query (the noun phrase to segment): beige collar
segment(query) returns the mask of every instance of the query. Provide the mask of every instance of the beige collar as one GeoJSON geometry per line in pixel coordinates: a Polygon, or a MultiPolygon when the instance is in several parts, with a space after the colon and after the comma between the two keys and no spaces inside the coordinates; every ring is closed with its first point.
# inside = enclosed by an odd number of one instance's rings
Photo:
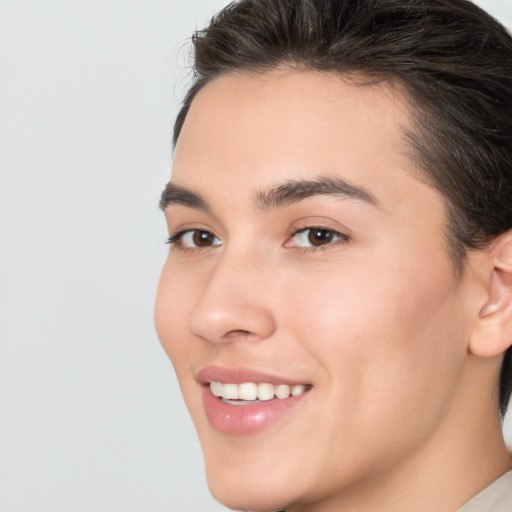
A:
{"type": "Polygon", "coordinates": [[[459,512],[512,512],[512,470],[510,470],[476,495],[468,502],[464,506],[457,511],[459,512]]]}

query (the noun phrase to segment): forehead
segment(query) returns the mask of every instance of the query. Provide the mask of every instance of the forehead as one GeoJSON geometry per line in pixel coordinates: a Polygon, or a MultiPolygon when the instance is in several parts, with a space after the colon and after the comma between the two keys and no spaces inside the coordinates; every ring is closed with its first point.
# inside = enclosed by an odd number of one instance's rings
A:
{"type": "Polygon", "coordinates": [[[422,173],[413,160],[406,133],[411,131],[411,110],[402,89],[398,85],[383,82],[371,85],[361,85],[332,74],[307,71],[279,70],[261,74],[231,74],[218,77],[203,88],[193,100],[176,147],[171,182],[201,197],[209,205],[209,212],[226,224],[241,226],[254,216],[254,198],[262,193],[278,189],[282,184],[308,182],[327,179],[341,179],[351,187],[364,192],[379,208],[372,213],[373,229],[385,225],[400,233],[428,233],[438,252],[447,255],[447,218],[443,196],[422,178],[422,173]]]}
{"type": "Polygon", "coordinates": [[[413,165],[405,155],[404,130],[409,124],[409,107],[398,88],[388,83],[372,85],[358,85],[333,74],[308,71],[277,70],[260,74],[239,73],[220,76],[205,86],[193,100],[176,146],[173,170],[173,180],[185,180],[189,183],[232,173],[231,177],[248,186],[254,182],[271,181],[277,172],[290,178],[313,171],[325,174],[341,173],[351,181],[366,180],[368,173],[384,176],[393,166],[410,171],[413,165]]]}

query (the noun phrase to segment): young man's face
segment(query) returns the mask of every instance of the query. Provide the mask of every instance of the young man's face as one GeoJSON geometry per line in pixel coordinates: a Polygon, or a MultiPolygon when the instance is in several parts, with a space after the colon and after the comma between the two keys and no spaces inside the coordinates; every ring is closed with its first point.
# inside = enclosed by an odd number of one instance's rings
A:
{"type": "Polygon", "coordinates": [[[208,480],[214,496],[236,509],[265,510],[304,505],[340,496],[363,495],[393,477],[409,475],[418,462],[432,456],[436,440],[453,435],[450,411],[463,379],[472,306],[466,300],[465,277],[457,278],[445,242],[446,219],[441,194],[422,182],[406,154],[404,130],[408,125],[408,106],[392,86],[353,86],[331,75],[281,70],[261,75],[235,74],[214,79],[194,99],[176,148],[172,182],[177,188],[168,191],[166,215],[170,235],[182,233],[171,247],[160,281],[155,318],[160,339],[172,361],[204,451],[208,480]],[[262,400],[252,400],[256,384],[273,384],[260,387],[262,400]],[[245,401],[228,400],[241,390],[245,401]],[[210,381],[224,383],[214,385],[218,398],[210,392],[210,381]],[[276,393],[284,397],[265,400],[276,393]],[[288,398],[294,385],[297,394],[288,398]]]}

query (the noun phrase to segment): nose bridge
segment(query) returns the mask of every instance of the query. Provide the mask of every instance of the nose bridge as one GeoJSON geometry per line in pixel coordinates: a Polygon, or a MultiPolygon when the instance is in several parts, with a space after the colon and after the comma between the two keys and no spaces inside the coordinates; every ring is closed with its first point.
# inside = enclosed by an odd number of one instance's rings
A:
{"type": "Polygon", "coordinates": [[[267,299],[270,291],[265,284],[268,280],[265,275],[268,270],[268,263],[263,255],[259,256],[241,248],[224,249],[215,264],[191,314],[190,325],[192,332],[208,341],[217,343],[242,339],[260,340],[268,337],[275,331],[275,320],[267,299]]]}

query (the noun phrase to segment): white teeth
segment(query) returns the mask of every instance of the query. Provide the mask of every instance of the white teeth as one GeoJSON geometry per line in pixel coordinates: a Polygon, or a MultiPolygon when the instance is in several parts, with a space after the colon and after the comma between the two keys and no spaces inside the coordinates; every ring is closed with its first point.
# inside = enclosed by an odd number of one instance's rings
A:
{"type": "Polygon", "coordinates": [[[249,382],[238,384],[213,381],[209,383],[211,391],[214,396],[223,398],[225,400],[240,400],[249,403],[256,400],[265,401],[272,400],[275,396],[279,399],[286,399],[292,396],[299,396],[307,390],[309,386],[303,385],[298,385],[290,386],[286,384],[275,385],[268,383],[255,383],[249,382]]]}
{"type": "Polygon", "coordinates": [[[238,395],[239,399],[246,400],[255,400],[258,396],[258,386],[254,383],[243,383],[238,386],[238,395]]]}
{"type": "Polygon", "coordinates": [[[280,384],[282,385],[277,385],[275,388],[275,394],[277,398],[282,399],[288,398],[290,396],[291,390],[290,386],[285,384],[280,384]]]}
{"type": "Polygon", "coordinates": [[[261,383],[257,386],[258,390],[257,395],[259,400],[264,401],[270,400],[274,398],[274,385],[267,383],[261,383]]]}
{"type": "Polygon", "coordinates": [[[213,380],[210,384],[210,388],[213,395],[218,396],[216,397],[222,396],[222,383],[218,382],[213,382],[213,380]]]}
{"type": "Polygon", "coordinates": [[[297,396],[301,394],[306,390],[306,386],[302,385],[294,385],[291,389],[291,395],[293,396],[297,396]]]}
{"type": "Polygon", "coordinates": [[[221,395],[223,398],[230,399],[237,399],[239,398],[239,394],[238,385],[236,384],[222,384],[222,391],[221,395]]]}

